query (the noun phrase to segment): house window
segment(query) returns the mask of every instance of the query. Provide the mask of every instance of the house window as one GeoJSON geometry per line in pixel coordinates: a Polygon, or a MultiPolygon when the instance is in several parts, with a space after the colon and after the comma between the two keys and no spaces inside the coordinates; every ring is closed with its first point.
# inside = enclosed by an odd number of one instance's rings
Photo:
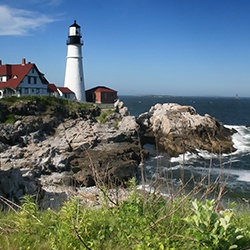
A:
{"type": "Polygon", "coordinates": [[[31,84],[31,78],[32,77],[28,76],[28,84],[31,84]]]}
{"type": "Polygon", "coordinates": [[[31,92],[34,93],[34,89],[32,87],[31,92]]]}
{"type": "Polygon", "coordinates": [[[34,67],[32,67],[32,73],[34,73],[34,67]]]}
{"type": "Polygon", "coordinates": [[[36,89],[36,93],[39,94],[40,93],[40,89],[36,89]]]}
{"type": "Polygon", "coordinates": [[[38,78],[34,77],[34,84],[37,84],[37,79],[38,78]]]}
{"type": "Polygon", "coordinates": [[[25,88],[25,94],[28,94],[28,88],[25,88]]]}

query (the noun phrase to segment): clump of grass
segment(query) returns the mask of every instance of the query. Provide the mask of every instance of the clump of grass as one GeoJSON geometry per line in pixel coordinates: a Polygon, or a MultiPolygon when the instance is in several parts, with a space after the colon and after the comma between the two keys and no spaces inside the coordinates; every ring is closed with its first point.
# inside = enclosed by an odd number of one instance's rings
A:
{"type": "Polygon", "coordinates": [[[108,117],[116,112],[115,111],[114,109],[101,109],[101,113],[100,114],[97,118],[97,120],[101,123],[106,123],[108,121],[108,117]]]}
{"type": "Polygon", "coordinates": [[[14,124],[18,119],[18,117],[12,114],[8,114],[4,123],[7,124],[14,124]]]}

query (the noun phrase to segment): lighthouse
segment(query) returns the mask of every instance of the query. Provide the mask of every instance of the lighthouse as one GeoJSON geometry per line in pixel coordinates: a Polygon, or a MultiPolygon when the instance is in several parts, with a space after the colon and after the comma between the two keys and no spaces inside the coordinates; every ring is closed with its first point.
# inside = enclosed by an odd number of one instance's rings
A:
{"type": "Polygon", "coordinates": [[[70,89],[75,93],[76,97],[77,100],[80,101],[85,102],[86,100],[85,90],[84,79],[83,71],[82,54],[82,45],[83,45],[80,27],[74,20],[74,24],[72,24],[69,28],[69,33],[67,41],[67,50],[66,67],[65,74],[64,87],[68,87],[70,89]]]}

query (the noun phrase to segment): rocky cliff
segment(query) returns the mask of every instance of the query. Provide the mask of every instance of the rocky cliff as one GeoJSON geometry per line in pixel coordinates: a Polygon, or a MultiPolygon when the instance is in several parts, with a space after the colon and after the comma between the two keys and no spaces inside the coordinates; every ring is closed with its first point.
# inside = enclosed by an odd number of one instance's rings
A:
{"type": "Polygon", "coordinates": [[[230,152],[234,150],[230,131],[209,115],[203,116],[198,115],[193,107],[181,106],[177,104],[158,104],[137,118],[128,115],[127,109],[121,102],[116,104],[115,110],[107,109],[101,109],[97,106],[49,97],[29,98],[22,99],[12,98],[7,98],[0,101],[0,183],[0,195],[14,201],[19,201],[24,194],[37,194],[42,207],[53,206],[53,201],[55,207],[69,197],[69,192],[75,195],[82,186],[107,185],[111,187],[117,185],[126,185],[126,181],[132,177],[136,177],[138,173],[138,166],[143,158],[147,156],[147,152],[142,149],[144,143],[151,143],[158,144],[162,150],[172,156],[188,151],[194,151],[199,148],[219,153],[230,152]]]}
{"type": "Polygon", "coordinates": [[[2,100],[0,104],[0,151],[1,155],[0,184],[0,195],[12,200],[18,200],[25,194],[33,194],[39,192],[42,199],[46,190],[50,190],[52,186],[70,186],[74,189],[82,186],[107,185],[123,184],[130,178],[136,176],[138,166],[141,160],[142,151],[139,143],[138,132],[139,127],[134,117],[127,116],[126,110],[121,103],[117,107],[116,112],[108,109],[104,110],[89,104],[82,104],[61,99],[46,97],[40,98],[17,99],[13,98],[2,100]]]}

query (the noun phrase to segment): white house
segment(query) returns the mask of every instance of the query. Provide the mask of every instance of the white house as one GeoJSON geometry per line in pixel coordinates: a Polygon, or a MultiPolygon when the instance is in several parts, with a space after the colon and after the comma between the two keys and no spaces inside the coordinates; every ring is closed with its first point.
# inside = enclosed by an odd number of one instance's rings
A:
{"type": "Polygon", "coordinates": [[[70,90],[68,90],[68,93],[71,92],[71,94],[66,95],[58,90],[54,84],[55,88],[51,87],[48,81],[45,77],[43,73],[40,72],[35,64],[28,62],[27,64],[25,59],[22,59],[22,64],[7,64],[3,65],[0,59],[0,98],[11,96],[22,96],[33,95],[31,96],[38,95],[51,95],[73,99],[75,97],[74,93],[70,90]]]}

